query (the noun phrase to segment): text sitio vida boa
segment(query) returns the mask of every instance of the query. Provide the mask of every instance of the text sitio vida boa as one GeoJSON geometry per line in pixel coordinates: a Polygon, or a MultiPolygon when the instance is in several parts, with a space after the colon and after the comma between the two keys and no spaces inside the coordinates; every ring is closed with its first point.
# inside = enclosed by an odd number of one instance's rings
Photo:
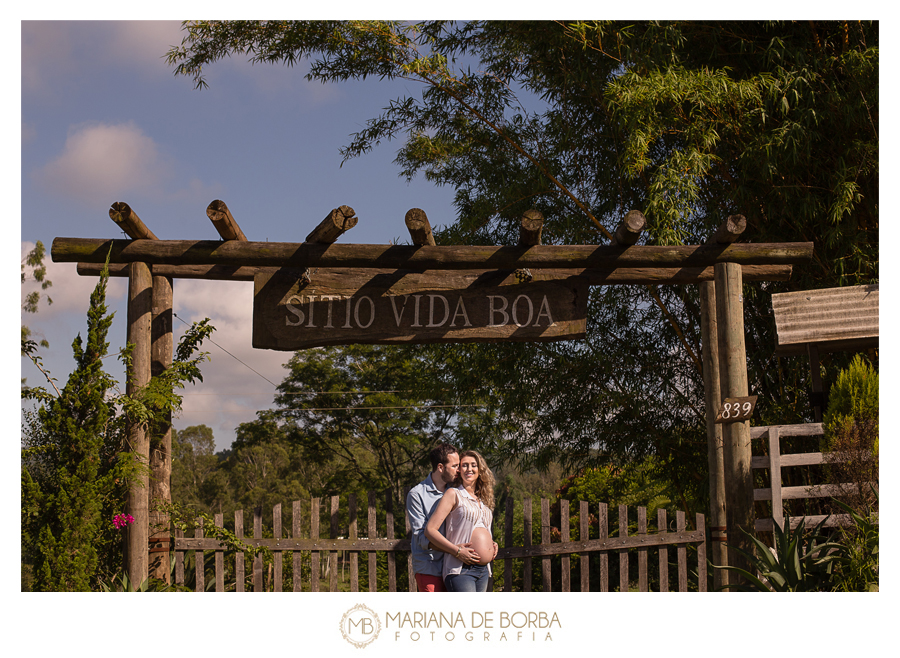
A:
{"type": "MultiPolygon", "coordinates": [[[[292,295],[286,301],[285,325],[290,327],[364,329],[369,327],[376,321],[376,302],[370,296],[346,297],[335,295],[312,295],[308,296],[292,295]],[[316,315],[316,306],[324,306],[316,315]]],[[[412,328],[471,327],[470,312],[472,301],[467,306],[463,297],[459,296],[454,306],[444,295],[436,294],[402,296],[402,304],[398,304],[396,296],[389,297],[392,313],[396,327],[400,327],[405,314],[412,328]],[[405,313],[412,297],[410,313],[405,313]]],[[[501,295],[486,295],[485,301],[489,327],[501,327],[512,323],[519,327],[534,326],[551,326],[555,325],[547,295],[543,295],[540,304],[536,304],[527,294],[520,294],[512,301],[501,295]]]]}
{"type": "Polygon", "coordinates": [[[416,642],[451,641],[484,642],[553,641],[552,632],[563,627],[556,612],[515,612],[501,611],[498,616],[494,611],[478,612],[473,611],[467,623],[462,613],[449,614],[441,613],[386,613],[385,630],[394,641],[409,640],[416,642]]]}

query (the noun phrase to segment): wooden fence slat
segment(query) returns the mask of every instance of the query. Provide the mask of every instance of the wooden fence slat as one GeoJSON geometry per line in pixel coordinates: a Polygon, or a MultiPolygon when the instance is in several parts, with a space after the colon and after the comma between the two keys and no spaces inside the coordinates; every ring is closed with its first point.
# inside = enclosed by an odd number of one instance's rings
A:
{"type": "MultiPolygon", "coordinates": [[[[298,592],[302,591],[302,564],[300,551],[292,551],[293,557],[293,573],[292,577],[293,583],[293,591],[298,592]]],[[[301,501],[297,500],[292,502],[292,532],[293,538],[299,538],[301,534],[301,501]]]]}
{"type": "MultiPolygon", "coordinates": [[[[319,539],[320,529],[320,507],[321,499],[317,497],[311,499],[310,524],[310,539],[319,539]]],[[[320,568],[320,552],[316,550],[311,552],[311,576],[310,578],[311,592],[319,592],[321,575],[320,568]]]]}
{"type": "MultiPolygon", "coordinates": [[[[603,541],[608,539],[608,507],[606,503],[598,503],[599,533],[599,540],[603,541]]],[[[601,582],[601,592],[609,592],[609,556],[608,552],[603,552],[600,556],[601,582]]]]}
{"type": "MultiPolygon", "coordinates": [[[[661,544],[659,550],[659,568],[660,592],[669,592],[668,571],[668,553],[667,544],[661,544]]],[[[657,531],[658,535],[663,535],[668,533],[668,528],[667,513],[665,509],[657,509],[657,531]]]]}
{"type": "MultiPolygon", "coordinates": [[[[215,550],[215,592],[224,592],[224,549],[215,550]]],[[[214,522],[217,527],[224,528],[224,523],[223,514],[219,513],[214,515],[214,522]]]]}
{"type": "MultiPolygon", "coordinates": [[[[252,570],[253,588],[254,592],[261,592],[265,591],[263,580],[263,561],[261,552],[257,552],[253,561],[252,570]]],[[[254,509],[253,518],[253,536],[258,539],[262,539],[262,510],[259,505],[254,509]]]]}
{"type": "MultiPolygon", "coordinates": [[[[503,547],[511,547],[513,542],[514,505],[514,501],[512,497],[507,497],[505,507],[504,530],[503,547]]],[[[512,592],[513,572],[512,559],[503,559],[504,571],[504,581],[503,592],[512,592]]]]}
{"type": "MultiPolygon", "coordinates": [[[[562,542],[567,542],[571,540],[570,522],[569,515],[569,500],[560,500],[560,533],[562,542]]],[[[570,580],[571,574],[571,567],[569,554],[564,554],[561,559],[561,588],[562,592],[571,592],[571,584],[570,580]]]]}
{"type": "MultiPolygon", "coordinates": [[[[194,550],[195,572],[195,591],[200,592],[205,592],[205,572],[204,568],[205,564],[204,553],[202,550],[194,550]]],[[[197,518],[198,525],[195,529],[195,538],[204,538],[204,533],[202,523],[202,519],[197,518]]]]}
{"type": "MultiPolygon", "coordinates": [[[[589,506],[588,501],[579,501],[579,527],[580,525],[579,538],[583,541],[588,541],[590,538],[590,529],[589,506]]],[[[589,553],[583,552],[579,555],[580,589],[581,592],[588,592],[590,588],[589,583],[589,553]]]]}
{"type": "MultiPolygon", "coordinates": [[[[686,545],[682,543],[677,545],[676,549],[678,562],[678,576],[679,592],[687,592],[687,568],[686,545]]],[[[685,519],[685,512],[680,510],[676,512],[676,531],[683,532],[686,526],[685,519]]]]}
{"type": "MultiPolygon", "coordinates": [[[[417,586],[414,575],[414,569],[411,554],[407,554],[408,591],[413,592],[417,592],[417,586]]],[[[404,504],[404,513],[406,537],[411,537],[411,524],[409,515],[404,504]]],[[[410,488],[408,487],[403,490],[402,501],[407,500],[410,488]]]]}
{"type": "MultiPolygon", "coordinates": [[[[550,529],[550,523],[549,500],[542,497],[541,502],[541,544],[551,544],[550,529]]],[[[541,564],[542,570],[542,592],[551,592],[551,558],[548,556],[542,558],[541,564]]]]}
{"type": "MultiPolygon", "coordinates": [[[[355,493],[349,495],[349,536],[352,541],[358,538],[357,521],[358,512],[357,507],[357,497],[355,493]]],[[[359,551],[350,551],[350,588],[351,592],[359,592],[359,551]]]]}
{"type": "Polygon", "coordinates": [[[772,517],[779,527],[783,528],[784,524],[784,518],[782,497],[781,460],[781,453],[779,437],[779,428],[777,427],[769,427],[768,433],[769,464],[771,488],[772,512],[772,517]]]}
{"type": "MultiPolygon", "coordinates": [[[[530,548],[533,544],[532,498],[525,498],[523,502],[524,514],[523,542],[525,549],[530,548]]],[[[524,559],[523,580],[523,590],[526,592],[532,592],[532,558],[529,556],[524,559]]]]}
{"type": "MultiPolygon", "coordinates": [[[[273,592],[282,592],[283,558],[283,552],[279,550],[273,551],[274,561],[273,592]]],[[[279,503],[273,507],[273,539],[281,539],[282,527],[282,505],[279,503]]]]}
{"type": "MultiPolygon", "coordinates": [[[[338,592],[338,552],[335,550],[329,552],[328,557],[329,587],[329,592],[338,592]]],[[[339,535],[338,519],[339,505],[339,496],[332,496],[330,508],[330,538],[337,539],[339,535]]]]}
{"type": "MultiPolygon", "coordinates": [[[[639,592],[645,592],[649,591],[648,578],[648,548],[644,546],[638,549],[639,592]]],[[[647,533],[647,511],[646,507],[638,507],[638,534],[643,542],[646,537],[647,533]]]]}
{"type": "MultiPolygon", "coordinates": [[[[386,522],[387,538],[392,540],[395,536],[392,492],[389,488],[386,493],[386,522]]],[[[396,571],[396,557],[394,552],[389,552],[387,556],[388,574],[388,588],[389,592],[397,592],[396,571]]]]}
{"type": "MultiPolygon", "coordinates": [[[[698,564],[698,591],[703,592],[707,592],[707,578],[706,541],[697,544],[698,564]]],[[[705,515],[701,513],[697,513],[695,518],[696,528],[701,529],[705,528],[705,515]]]]}
{"type": "MultiPolygon", "coordinates": [[[[245,592],[245,574],[244,553],[238,550],[235,555],[235,570],[236,592],[245,592]]],[[[243,510],[235,510],[235,536],[239,539],[243,539],[244,532],[243,517],[243,510]]]]}
{"type": "MultiPolygon", "coordinates": [[[[175,555],[175,583],[183,586],[185,581],[184,564],[184,551],[180,551],[176,550],[175,555]]],[[[179,528],[174,529],[174,536],[177,544],[178,540],[183,538],[183,531],[179,528]]]]}
{"type": "MultiPolygon", "coordinates": [[[[629,592],[629,558],[627,549],[618,551],[619,559],[619,592],[629,592]]],[[[619,537],[625,539],[628,535],[627,505],[618,505],[618,523],[619,537]]]]}
{"type": "MultiPolygon", "coordinates": [[[[368,491],[368,539],[372,540],[376,538],[377,534],[376,500],[376,495],[374,491],[368,491]]],[[[377,592],[377,555],[375,551],[368,551],[368,566],[369,592],[377,592]]]]}

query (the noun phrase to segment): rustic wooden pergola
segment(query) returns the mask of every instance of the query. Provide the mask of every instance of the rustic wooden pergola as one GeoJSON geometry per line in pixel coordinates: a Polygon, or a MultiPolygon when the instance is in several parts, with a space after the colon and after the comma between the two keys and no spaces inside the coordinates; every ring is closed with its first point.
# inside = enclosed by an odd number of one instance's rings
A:
{"type": "MultiPolygon", "coordinates": [[[[428,218],[421,209],[410,209],[405,218],[412,245],[335,244],[339,237],[358,223],[355,211],[346,205],[333,209],[301,243],[250,242],[223,201],[215,200],[206,211],[222,240],[160,240],[126,203],[113,203],[108,214],[130,239],[55,238],[50,252],[53,262],[76,262],[79,275],[98,276],[108,256],[110,275],[129,277],[127,342],[135,344],[127,391],[136,392],[172,363],[172,319],[173,279],[184,278],[258,282],[281,271],[289,271],[296,290],[319,280],[340,279],[344,291],[386,274],[391,278],[380,294],[408,294],[419,285],[429,290],[437,280],[449,285],[474,286],[487,277],[497,285],[524,286],[572,280],[580,285],[661,284],[700,284],[702,322],[703,362],[708,434],[713,562],[727,564],[722,541],[730,537],[734,545],[741,545],[741,529],[753,530],[753,492],[749,422],[715,422],[723,401],[748,396],[742,289],[743,281],[789,280],[793,265],[812,260],[813,243],[737,243],[747,224],[741,215],[730,216],[705,244],[690,246],[644,246],[636,244],[647,223],[641,212],[632,210],[624,216],[609,245],[541,245],[542,215],[533,209],[522,216],[519,243],[514,246],[436,246],[428,218]]],[[[168,580],[169,529],[166,515],[151,511],[151,503],[170,502],[171,422],[160,428],[129,427],[129,442],[139,459],[150,465],[150,475],[132,484],[126,510],[136,519],[127,535],[126,568],[131,581],[142,582],[149,574],[168,580]]],[[[496,334],[426,336],[417,341],[556,340],[578,336],[574,334],[545,336],[496,334]]],[[[408,335],[369,340],[356,336],[328,344],[359,342],[417,342],[408,335]]],[[[722,570],[716,570],[716,585],[725,584],[722,570]]]]}

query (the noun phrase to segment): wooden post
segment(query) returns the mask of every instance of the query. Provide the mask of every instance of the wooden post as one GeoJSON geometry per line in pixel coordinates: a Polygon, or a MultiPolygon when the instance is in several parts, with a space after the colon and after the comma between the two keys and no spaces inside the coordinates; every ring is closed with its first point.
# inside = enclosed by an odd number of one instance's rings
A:
{"type": "MultiPolygon", "coordinates": [[[[126,431],[126,440],[129,448],[134,454],[141,472],[137,473],[130,484],[125,509],[134,519],[127,533],[125,563],[128,577],[136,586],[148,578],[149,501],[148,473],[150,442],[148,428],[136,422],[129,422],[126,431]]],[[[151,374],[151,337],[152,279],[149,267],[145,263],[135,262],[130,265],[129,284],[127,342],[133,345],[131,369],[127,374],[126,394],[136,395],[149,382],[151,374]]]]}
{"type": "Polygon", "coordinates": [[[812,393],[811,397],[814,414],[814,419],[817,423],[822,421],[822,414],[824,406],[824,390],[821,375],[821,370],[818,346],[813,343],[807,343],[807,352],[810,364],[812,393]]]}
{"type": "MultiPolygon", "coordinates": [[[[748,395],[748,383],[744,328],[741,265],[734,263],[716,263],[715,268],[715,287],[720,369],[721,393],[723,398],[743,397],[748,395]]],[[[726,528],[729,545],[752,553],[752,544],[742,530],[750,533],[754,532],[753,486],[749,421],[727,423],[723,427],[723,457],[725,477],[726,528]]],[[[729,557],[729,565],[749,568],[747,561],[732,553],[729,557]]]]}
{"type": "Polygon", "coordinates": [[[409,232],[414,245],[434,245],[436,244],[430,223],[424,210],[417,208],[412,208],[405,214],[405,223],[409,232]]]}
{"type": "Polygon", "coordinates": [[[635,245],[646,225],[646,218],[640,211],[634,210],[630,210],[625,216],[618,226],[613,237],[615,244],[622,246],[630,246],[635,245]]]}
{"type": "MultiPolygon", "coordinates": [[[[700,288],[703,373],[708,443],[709,486],[710,496],[710,525],[712,545],[712,562],[719,567],[727,565],[727,551],[723,544],[727,540],[726,527],[726,511],[722,425],[714,422],[723,397],[721,393],[716,293],[714,282],[701,282],[700,288]]],[[[731,215],[723,222],[707,243],[724,245],[734,243],[746,229],[746,218],[741,215],[731,215]]],[[[728,571],[716,569],[713,574],[713,585],[716,590],[728,583],[728,571]]],[[[742,279],[746,278],[742,269],[742,279]]]]}
{"type": "MultiPolygon", "coordinates": [[[[163,546],[154,550],[149,561],[149,575],[170,582],[169,514],[158,511],[158,507],[171,504],[172,440],[171,414],[151,428],[150,449],[150,530],[151,544],[155,538],[163,546]]],[[[171,366],[173,357],[173,307],[173,282],[171,278],[160,276],[152,276],[151,346],[151,375],[156,378],[171,366]]]]}
{"type": "Polygon", "coordinates": [[[225,203],[220,200],[215,200],[209,204],[206,213],[212,223],[223,240],[232,240],[247,241],[246,237],[225,203]]]}
{"type": "Polygon", "coordinates": [[[523,246],[541,245],[541,236],[544,219],[543,214],[534,209],[525,211],[520,221],[520,232],[518,244],[523,246]]]}
{"type": "Polygon", "coordinates": [[[773,523],[784,529],[784,515],[782,489],[781,464],[780,431],[778,426],[769,426],[767,433],[769,456],[769,463],[770,481],[773,523]]]}
{"type": "MultiPolygon", "coordinates": [[[[727,566],[727,556],[723,542],[727,540],[725,494],[723,442],[722,425],[715,422],[717,412],[722,400],[720,381],[718,331],[716,319],[716,298],[714,282],[702,282],[700,286],[702,353],[708,449],[711,535],[712,546],[711,555],[713,564],[720,566],[727,566]]],[[[713,588],[718,589],[727,583],[727,571],[715,568],[713,575],[713,588]]]]}
{"type": "Polygon", "coordinates": [[[358,221],[358,217],[355,216],[355,211],[349,206],[343,205],[338,208],[332,210],[326,218],[306,237],[305,242],[307,243],[330,244],[335,242],[340,235],[354,227],[358,221]]]}
{"type": "Polygon", "coordinates": [[[126,202],[116,202],[111,205],[109,212],[110,217],[131,239],[145,239],[158,240],[157,236],[147,227],[126,202]]]}
{"type": "Polygon", "coordinates": [[[716,232],[709,242],[719,244],[728,244],[733,243],[739,238],[746,228],[747,223],[746,218],[742,215],[731,215],[718,227],[716,232]]]}

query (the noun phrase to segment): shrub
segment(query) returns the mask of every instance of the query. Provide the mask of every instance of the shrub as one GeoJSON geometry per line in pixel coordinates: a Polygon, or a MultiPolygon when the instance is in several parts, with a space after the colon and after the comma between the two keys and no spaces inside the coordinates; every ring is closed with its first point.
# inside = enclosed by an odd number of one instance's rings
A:
{"type": "Polygon", "coordinates": [[[844,485],[840,494],[856,512],[866,510],[876,502],[873,496],[873,485],[878,483],[878,395],[879,380],[878,373],[858,354],[848,368],[840,373],[829,394],[829,401],[823,420],[824,435],[822,449],[826,456],[829,479],[832,483],[844,485]]]}

